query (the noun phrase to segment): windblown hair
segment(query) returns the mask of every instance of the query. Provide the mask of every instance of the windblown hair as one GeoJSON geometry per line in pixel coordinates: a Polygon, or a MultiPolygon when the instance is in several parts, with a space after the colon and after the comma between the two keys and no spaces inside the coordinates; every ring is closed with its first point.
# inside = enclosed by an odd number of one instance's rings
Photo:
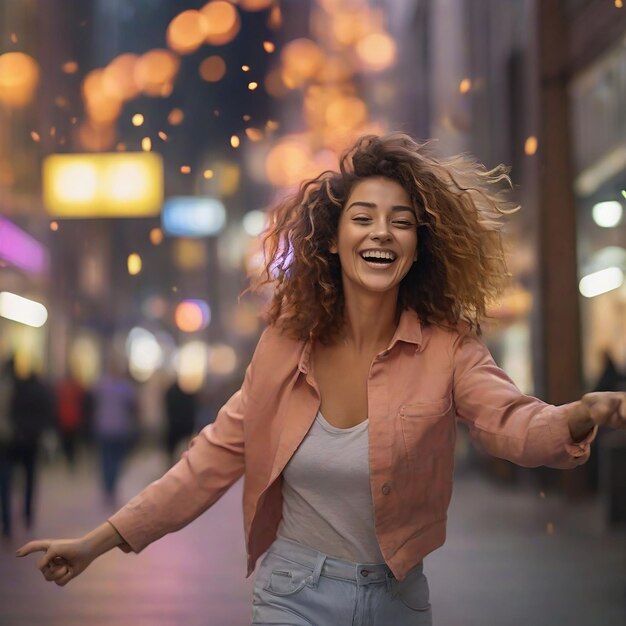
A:
{"type": "Polygon", "coordinates": [[[418,260],[399,284],[398,313],[405,309],[414,309],[423,324],[435,324],[455,328],[463,320],[480,335],[480,321],[486,317],[486,307],[501,291],[508,279],[501,236],[502,216],[517,209],[506,198],[506,187],[511,187],[507,168],[501,165],[490,171],[465,154],[444,160],[431,155],[428,144],[418,144],[405,134],[397,132],[382,136],[369,135],[361,137],[341,158],[339,172],[327,171],[301,184],[297,192],[287,197],[270,211],[270,225],[263,238],[265,261],[262,274],[251,286],[255,290],[270,285],[274,290],[265,315],[267,321],[298,340],[313,338],[329,344],[339,333],[344,323],[344,299],[339,258],[328,249],[336,239],[340,215],[355,184],[369,177],[383,177],[397,181],[407,192],[417,213],[418,260]]]}

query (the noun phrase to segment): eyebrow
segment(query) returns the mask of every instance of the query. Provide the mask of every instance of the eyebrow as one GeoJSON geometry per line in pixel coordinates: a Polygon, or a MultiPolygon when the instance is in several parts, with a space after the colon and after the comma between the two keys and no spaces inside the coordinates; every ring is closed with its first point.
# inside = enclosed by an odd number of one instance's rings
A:
{"type": "MultiPolygon", "coordinates": [[[[348,206],[346,210],[348,210],[355,206],[361,206],[374,209],[377,208],[376,203],[361,201],[355,201],[348,206]]],[[[409,211],[415,215],[416,213],[413,207],[404,205],[394,205],[391,207],[392,211],[400,212],[409,211]]]]}

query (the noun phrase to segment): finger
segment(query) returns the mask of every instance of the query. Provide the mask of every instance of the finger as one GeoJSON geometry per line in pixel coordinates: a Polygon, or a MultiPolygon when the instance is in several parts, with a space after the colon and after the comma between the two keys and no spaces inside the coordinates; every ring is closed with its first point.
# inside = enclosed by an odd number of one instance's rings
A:
{"type": "Polygon", "coordinates": [[[54,568],[53,569],[50,578],[52,581],[56,582],[68,574],[69,569],[66,565],[54,568]]]}
{"type": "Polygon", "coordinates": [[[66,574],[62,577],[55,581],[58,586],[65,586],[74,576],[73,570],[69,567],[68,570],[66,574]]]}
{"type": "Polygon", "coordinates": [[[53,551],[49,549],[37,562],[37,566],[42,572],[46,569],[49,569],[49,565],[58,555],[53,551]]]}
{"type": "Polygon", "coordinates": [[[25,556],[34,552],[41,551],[47,551],[50,545],[50,540],[36,540],[28,543],[20,547],[16,552],[16,556],[21,557],[25,556]]]}

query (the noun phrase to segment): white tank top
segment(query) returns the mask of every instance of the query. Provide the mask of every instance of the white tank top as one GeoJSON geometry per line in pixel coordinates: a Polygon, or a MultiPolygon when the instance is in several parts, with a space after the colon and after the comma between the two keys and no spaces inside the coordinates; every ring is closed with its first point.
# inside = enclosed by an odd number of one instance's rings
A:
{"type": "Polygon", "coordinates": [[[312,426],[305,438],[283,471],[283,501],[282,518],[278,531],[278,535],[298,542],[333,557],[360,563],[379,564],[384,562],[375,534],[372,497],[370,488],[368,446],[368,419],[351,428],[343,429],[331,426],[319,412],[312,426]]]}

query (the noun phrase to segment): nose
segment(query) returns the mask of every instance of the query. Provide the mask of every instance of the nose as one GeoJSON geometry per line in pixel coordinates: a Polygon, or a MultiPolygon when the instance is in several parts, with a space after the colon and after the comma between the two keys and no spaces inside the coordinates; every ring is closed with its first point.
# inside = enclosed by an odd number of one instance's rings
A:
{"type": "Polygon", "coordinates": [[[386,222],[379,224],[377,224],[370,234],[370,238],[374,241],[387,241],[391,239],[391,234],[390,234],[388,226],[386,222]]]}

